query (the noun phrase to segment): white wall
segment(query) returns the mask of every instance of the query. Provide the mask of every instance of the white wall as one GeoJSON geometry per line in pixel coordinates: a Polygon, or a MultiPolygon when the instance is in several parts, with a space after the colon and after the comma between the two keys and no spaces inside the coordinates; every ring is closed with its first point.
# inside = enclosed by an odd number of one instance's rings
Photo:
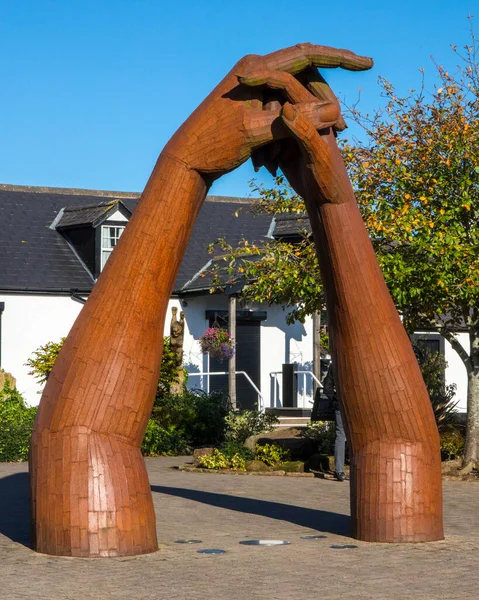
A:
{"type": "MultiPolygon", "coordinates": [[[[274,406],[272,385],[276,382],[277,391],[281,397],[282,378],[279,374],[275,380],[271,381],[270,372],[281,372],[283,363],[298,363],[298,370],[307,370],[312,371],[313,349],[312,342],[312,319],[307,319],[304,325],[298,322],[290,326],[286,325],[286,318],[288,311],[283,311],[280,306],[267,306],[267,320],[261,323],[261,359],[262,371],[261,388],[266,399],[270,398],[266,406],[274,406]]],[[[304,398],[302,393],[298,394],[298,405],[308,409],[312,406],[308,401],[312,399],[311,378],[308,377],[304,398]]],[[[303,381],[301,377],[297,383],[302,392],[303,381]]]]}
{"type": "MultiPolygon", "coordinates": [[[[457,352],[453,350],[449,342],[445,341],[445,358],[448,365],[446,369],[446,384],[456,383],[457,387],[455,399],[458,403],[456,410],[463,412],[467,412],[467,372],[465,367],[457,352]]],[[[468,353],[470,350],[469,337],[467,333],[460,333],[456,335],[458,340],[463,346],[468,353]]]]}
{"type": "MultiPolygon", "coordinates": [[[[171,306],[175,305],[185,313],[186,324],[184,338],[184,364],[189,374],[188,383],[188,388],[196,388],[207,389],[207,379],[200,376],[195,376],[194,373],[208,372],[208,355],[202,355],[198,339],[209,325],[209,323],[205,316],[205,310],[228,310],[228,299],[220,295],[205,295],[207,296],[190,297],[182,301],[181,306],[179,300],[170,300],[168,311],[168,316],[165,323],[165,335],[169,335],[169,324],[171,316],[171,306]]],[[[228,370],[227,362],[224,370],[228,370]]]]}
{"type": "Polygon", "coordinates": [[[0,295],[0,302],[4,302],[5,306],[2,318],[2,345],[1,367],[15,377],[17,381],[17,387],[29,405],[38,405],[40,398],[41,387],[33,376],[28,374],[30,368],[24,365],[27,360],[38,347],[52,341],[56,342],[67,335],[81,309],[82,305],[68,297],[58,296],[38,296],[0,295]]]}
{"type": "MultiPolygon", "coordinates": [[[[467,373],[464,364],[457,353],[448,341],[444,339],[444,356],[447,363],[445,377],[446,385],[456,384],[456,391],[455,400],[457,403],[456,410],[460,412],[467,412],[467,373]]],[[[457,339],[469,354],[470,349],[469,336],[467,333],[457,333],[457,339]]],[[[426,337],[432,333],[429,332],[415,332],[417,335],[426,337]]],[[[432,334],[436,337],[438,334],[432,334]]]]}
{"type": "MultiPolygon", "coordinates": [[[[17,378],[17,387],[29,405],[37,405],[40,399],[41,387],[32,376],[28,374],[29,368],[24,365],[26,361],[38,347],[50,341],[56,341],[67,335],[81,309],[82,305],[68,297],[0,295],[0,302],[6,303],[2,318],[2,367],[17,378]]],[[[280,371],[283,363],[296,362],[301,370],[312,370],[312,319],[307,319],[304,325],[299,323],[287,327],[285,319],[287,313],[277,306],[254,305],[247,307],[253,310],[267,310],[267,319],[261,322],[261,391],[266,406],[271,406],[271,393],[272,389],[270,373],[280,371]]],[[[226,297],[219,295],[187,298],[186,305],[175,299],[170,300],[163,334],[169,335],[172,305],[186,313],[186,322],[184,342],[184,361],[189,373],[208,371],[208,357],[202,354],[197,340],[208,326],[205,314],[206,309],[228,310],[228,301],[226,297]]],[[[445,345],[445,357],[448,364],[446,371],[446,384],[455,383],[457,387],[456,398],[459,402],[457,410],[466,411],[467,403],[467,379],[465,367],[457,354],[446,340],[445,345]]],[[[308,378],[304,398],[301,393],[298,398],[298,405],[311,408],[311,379],[308,378]]],[[[469,352],[469,339],[467,333],[459,333],[458,339],[469,352]]],[[[190,376],[188,386],[193,387],[202,387],[200,377],[190,376]]],[[[282,378],[277,377],[279,386],[282,378]]]]}
{"type": "MultiPolygon", "coordinates": [[[[312,370],[312,319],[307,320],[305,325],[298,323],[292,326],[286,326],[286,312],[280,307],[254,304],[248,306],[248,310],[267,310],[267,319],[261,322],[261,381],[260,390],[264,399],[265,406],[271,406],[271,372],[281,371],[283,363],[296,362],[306,370],[312,370]]],[[[185,312],[186,322],[184,341],[184,362],[189,373],[202,372],[208,372],[208,357],[201,354],[198,339],[209,325],[205,315],[205,310],[228,310],[228,301],[226,297],[218,295],[212,296],[207,296],[186,298],[186,305],[180,306],[178,301],[174,300],[170,301],[170,306],[175,305],[185,312]]],[[[189,387],[202,387],[206,390],[206,382],[201,386],[201,377],[193,375],[189,377],[188,383],[189,387]]],[[[309,385],[307,391],[310,395],[305,398],[304,404],[306,408],[310,408],[311,386],[309,385]]],[[[169,314],[165,324],[165,335],[169,335],[170,307],[169,314]]],[[[225,362],[225,371],[228,368],[225,362]]],[[[301,396],[298,403],[302,402],[301,396]]]]}

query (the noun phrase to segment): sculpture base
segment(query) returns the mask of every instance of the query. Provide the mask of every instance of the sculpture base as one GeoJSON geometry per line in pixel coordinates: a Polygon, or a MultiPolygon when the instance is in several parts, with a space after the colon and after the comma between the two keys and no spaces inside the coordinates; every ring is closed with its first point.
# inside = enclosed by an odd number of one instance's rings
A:
{"type": "Polygon", "coordinates": [[[434,452],[427,444],[414,444],[406,442],[376,441],[366,445],[353,458],[351,465],[351,511],[353,523],[353,537],[361,541],[394,543],[438,541],[444,539],[442,507],[442,478],[439,452],[434,452]]]}
{"type": "Polygon", "coordinates": [[[145,464],[139,448],[130,446],[117,438],[89,432],[84,427],[73,427],[58,432],[44,431],[40,437],[34,437],[31,454],[31,474],[32,498],[37,499],[32,505],[32,533],[34,550],[41,553],[60,556],[85,557],[107,557],[145,554],[157,551],[156,523],[151,491],[145,464]]]}

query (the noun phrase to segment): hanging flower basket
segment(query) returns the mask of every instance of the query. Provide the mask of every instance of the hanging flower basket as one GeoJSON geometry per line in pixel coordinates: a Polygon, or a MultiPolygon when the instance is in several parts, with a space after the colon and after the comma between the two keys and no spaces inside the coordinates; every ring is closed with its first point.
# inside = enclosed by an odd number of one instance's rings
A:
{"type": "Polygon", "coordinates": [[[212,357],[219,359],[230,359],[234,354],[235,350],[234,345],[234,341],[230,335],[226,330],[214,327],[205,330],[204,334],[199,338],[202,354],[208,354],[212,357]]]}

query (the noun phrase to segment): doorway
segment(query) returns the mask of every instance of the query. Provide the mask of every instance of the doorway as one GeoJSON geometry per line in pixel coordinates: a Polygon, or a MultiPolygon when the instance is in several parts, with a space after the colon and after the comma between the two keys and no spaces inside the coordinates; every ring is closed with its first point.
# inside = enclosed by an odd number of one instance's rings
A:
{"type": "MultiPolygon", "coordinates": [[[[236,358],[236,371],[245,371],[259,390],[261,390],[261,321],[266,318],[266,311],[237,311],[235,344],[236,358]]],[[[258,409],[258,395],[244,375],[236,375],[237,407],[243,409],[258,409]]],[[[228,316],[227,311],[206,311],[210,327],[215,326],[228,329],[228,316]]],[[[223,391],[228,393],[228,375],[210,377],[209,386],[210,391],[223,391]]],[[[228,359],[220,360],[216,358],[209,357],[209,372],[223,372],[228,371],[228,359]]]]}

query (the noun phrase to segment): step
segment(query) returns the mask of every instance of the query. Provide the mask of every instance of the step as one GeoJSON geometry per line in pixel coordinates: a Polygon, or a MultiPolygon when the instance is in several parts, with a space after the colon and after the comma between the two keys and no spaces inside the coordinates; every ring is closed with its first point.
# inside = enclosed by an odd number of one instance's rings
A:
{"type": "Polygon", "coordinates": [[[275,427],[307,427],[311,422],[309,417],[283,417],[279,416],[279,422],[275,427]]]}
{"type": "Polygon", "coordinates": [[[280,418],[295,418],[304,418],[309,420],[311,415],[311,408],[293,407],[289,407],[273,408],[269,407],[265,409],[266,414],[271,414],[276,416],[280,418]]]}

